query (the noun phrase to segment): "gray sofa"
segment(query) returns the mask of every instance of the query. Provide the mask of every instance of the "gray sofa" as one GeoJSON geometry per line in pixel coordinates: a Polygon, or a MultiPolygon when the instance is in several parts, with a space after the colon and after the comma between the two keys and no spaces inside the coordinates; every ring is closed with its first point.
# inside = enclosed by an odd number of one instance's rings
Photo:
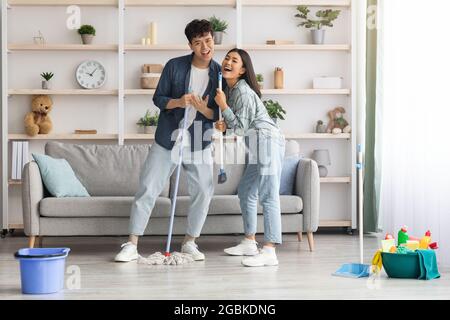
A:
{"type": "MultiPolygon", "coordinates": [[[[60,198],[50,197],[44,187],[38,166],[34,161],[24,166],[22,195],[24,230],[30,241],[28,246],[33,247],[36,239],[46,236],[104,236],[127,235],[130,210],[138,185],[140,171],[149,150],[149,145],[80,145],[55,142],[47,142],[44,153],[55,158],[64,158],[69,162],[80,181],[87,189],[91,197],[81,198],[60,198]]],[[[295,186],[295,195],[281,197],[282,225],[283,233],[297,233],[300,242],[304,231],[308,234],[310,250],[314,248],[313,233],[318,229],[320,184],[317,163],[308,159],[302,159],[297,167],[295,186]]],[[[210,206],[209,213],[201,234],[231,234],[244,232],[239,203],[236,193],[238,184],[245,167],[241,164],[225,165],[228,178],[227,183],[215,186],[215,193],[210,206]]],[[[173,175],[157,200],[145,233],[147,235],[166,235],[169,221],[170,209],[170,194],[175,180],[173,175]]],[[[186,225],[186,216],[190,200],[185,176],[182,171],[179,188],[174,226],[174,234],[184,234],[186,225]]],[[[297,142],[288,141],[285,155],[299,153],[299,148],[297,142]]],[[[263,232],[263,215],[259,207],[258,222],[258,232],[263,232]]]]}

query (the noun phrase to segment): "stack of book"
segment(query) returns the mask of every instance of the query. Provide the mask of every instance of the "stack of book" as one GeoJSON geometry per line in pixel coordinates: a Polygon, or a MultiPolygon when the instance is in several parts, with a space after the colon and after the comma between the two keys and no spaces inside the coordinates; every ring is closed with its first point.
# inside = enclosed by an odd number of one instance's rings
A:
{"type": "Polygon", "coordinates": [[[22,172],[23,168],[29,161],[29,145],[28,141],[13,141],[12,144],[11,174],[11,180],[22,180],[22,172]]]}

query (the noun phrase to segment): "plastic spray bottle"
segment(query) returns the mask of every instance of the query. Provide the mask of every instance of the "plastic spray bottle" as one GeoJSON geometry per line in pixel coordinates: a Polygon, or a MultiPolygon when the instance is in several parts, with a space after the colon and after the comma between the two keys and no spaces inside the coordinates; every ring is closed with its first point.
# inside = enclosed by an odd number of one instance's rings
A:
{"type": "Polygon", "coordinates": [[[428,249],[429,246],[431,242],[431,232],[428,230],[425,234],[425,236],[421,238],[419,245],[419,248],[422,249],[428,249]]]}
{"type": "Polygon", "coordinates": [[[409,237],[407,233],[407,226],[403,226],[398,233],[398,246],[403,245],[401,244],[406,244],[409,239],[409,237]]]}

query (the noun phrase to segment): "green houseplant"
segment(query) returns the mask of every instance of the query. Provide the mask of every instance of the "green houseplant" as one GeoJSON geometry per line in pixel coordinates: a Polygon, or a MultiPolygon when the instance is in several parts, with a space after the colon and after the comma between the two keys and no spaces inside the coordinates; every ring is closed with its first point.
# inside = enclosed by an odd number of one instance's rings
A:
{"type": "Polygon", "coordinates": [[[342,10],[333,10],[329,9],[316,11],[316,15],[317,19],[312,19],[308,17],[310,10],[307,6],[301,5],[297,7],[298,13],[294,16],[302,20],[298,25],[299,27],[301,26],[311,30],[313,44],[323,44],[325,36],[325,29],[322,27],[332,27],[334,26],[332,22],[338,18],[342,10]]]}
{"type": "Polygon", "coordinates": [[[96,35],[96,31],[94,27],[91,25],[82,25],[78,30],[78,32],[81,36],[83,44],[91,44],[95,35],[96,35]]]}
{"type": "Polygon", "coordinates": [[[51,89],[51,85],[50,81],[53,77],[55,75],[51,72],[43,72],[42,74],[41,72],[41,77],[45,80],[42,80],[42,89],[51,89]]]}
{"type": "Polygon", "coordinates": [[[215,16],[214,16],[209,19],[213,32],[214,43],[219,45],[222,44],[223,34],[228,27],[228,23],[225,21],[220,19],[215,16]]]}
{"type": "Polygon", "coordinates": [[[137,121],[137,126],[144,127],[144,133],[147,134],[153,134],[155,133],[159,118],[159,114],[156,110],[153,114],[149,111],[151,110],[147,110],[144,116],[140,118],[138,122],[137,121]]]}
{"type": "Polygon", "coordinates": [[[279,103],[279,102],[271,100],[265,100],[263,102],[266,108],[269,115],[273,120],[276,124],[277,123],[277,119],[285,120],[284,115],[286,115],[286,111],[283,108],[279,103]]]}
{"type": "Polygon", "coordinates": [[[264,78],[262,74],[257,74],[256,76],[256,80],[258,84],[260,90],[262,90],[264,85],[264,78]]]}

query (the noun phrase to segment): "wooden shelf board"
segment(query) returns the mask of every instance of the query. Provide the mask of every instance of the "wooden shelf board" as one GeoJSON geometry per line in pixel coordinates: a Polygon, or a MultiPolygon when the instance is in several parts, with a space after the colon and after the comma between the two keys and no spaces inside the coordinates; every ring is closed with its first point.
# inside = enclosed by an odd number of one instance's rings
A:
{"type": "Polygon", "coordinates": [[[155,89],[126,89],[125,91],[125,95],[152,95],[155,93],[155,89]]]}
{"type": "Polygon", "coordinates": [[[233,8],[236,4],[236,0],[178,0],[125,0],[126,6],[233,6],[233,8]]]}
{"type": "Polygon", "coordinates": [[[351,90],[349,89],[264,89],[260,91],[264,95],[349,95],[351,94],[351,90]]]}
{"type": "Polygon", "coordinates": [[[139,134],[135,133],[137,134],[125,134],[125,140],[153,140],[155,139],[155,135],[153,134],[139,134]]]}
{"type": "Polygon", "coordinates": [[[21,185],[22,183],[22,181],[20,180],[15,180],[9,179],[8,181],[8,185],[21,185]]]}
{"type": "Polygon", "coordinates": [[[118,46],[114,44],[94,44],[90,45],[76,44],[46,44],[42,45],[32,44],[28,44],[12,43],[8,45],[8,50],[11,51],[118,51],[118,46]]]}
{"type": "Polygon", "coordinates": [[[288,139],[294,139],[292,140],[298,139],[302,139],[307,140],[312,139],[310,140],[328,139],[332,140],[333,139],[351,139],[351,134],[328,134],[308,133],[299,134],[297,133],[285,133],[285,138],[288,139]]]}
{"type": "Polygon", "coordinates": [[[242,0],[242,5],[245,6],[296,6],[300,5],[315,6],[338,7],[351,7],[351,0],[242,0]]]}
{"type": "Polygon", "coordinates": [[[9,0],[8,3],[11,6],[67,6],[71,5],[90,6],[118,6],[118,0],[9,0]]]}
{"type": "Polygon", "coordinates": [[[12,224],[8,224],[8,229],[24,229],[24,225],[23,224],[11,223],[12,224]]]}
{"type": "Polygon", "coordinates": [[[319,223],[319,227],[351,227],[352,225],[352,224],[351,220],[320,220],[319,223]]]}
{"type": "Polygon", "coordinates": [[[259,50],[262,51],[350,51],[351,46],[346,44],[326,44],[322,45],[304,44],[282,45],[253,44],[243,45],[244,50],[253,51],[259,50]]]}
{"type": "Polygon", "coordinates": [[[9,140],[114,140],[118,138],[118,134],[73,134],[68,133],[64,134],[40,134],[36,136],[32,137],[25,134],[9,134],[8,137],[9,140]]]}
{"type": "Polygon", "coordinates": [[[320,181],[321,183],[332,184],[347,183],[345,184],[351,183],[351,177],[323,177],[325,178],[320,178],[320,181]]]}
{"type": "MultiPolygon", "coordinates": [[[[128,51],[190,51],[190,47],[186,44],[164,44],[152,45],[130,44],[126,44],[125,46],[125,50],[128,51]]],[[[234,44],[229,44],[225,45],[215,45],[215,49],[216,51],[223,50],[230,50],[236,47],[234,44]]]]}
{"type": "Polygon", "coordinates": [[[119,90],[102,90],[94,89],[96,90],[80,89],[53,89],[49,90],[39,89],[8,89],[8,95],[117,95],[119,90]]]}

